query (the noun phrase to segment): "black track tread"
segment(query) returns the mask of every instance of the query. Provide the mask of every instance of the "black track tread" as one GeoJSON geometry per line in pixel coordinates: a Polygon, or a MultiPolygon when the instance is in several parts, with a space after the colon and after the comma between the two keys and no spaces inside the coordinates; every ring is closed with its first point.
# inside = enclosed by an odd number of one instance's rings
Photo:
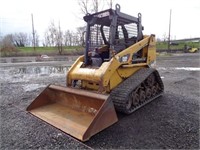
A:
{"type": "Polygon", "coordinates": [[[111,91],[109,98],[111,98],[114,104],[116,110],[123,113],[128,114],[130,114],[141,107],[153,100],[162,94],[164,90],[164,86],[159,74],[158,71],[152,68],[143,68],[141,69],[128,78],[123,82],[116,87],[116,88],[111,91]],[[161,88],[159,92],[154,96],[135,107],[130,110],[132,111],[128,111],[126,108],[126,103],[131,92],[135,90],[143,81],[151,75],[151,74],[155,74],[157,82],[158,82],[161,88]]]}

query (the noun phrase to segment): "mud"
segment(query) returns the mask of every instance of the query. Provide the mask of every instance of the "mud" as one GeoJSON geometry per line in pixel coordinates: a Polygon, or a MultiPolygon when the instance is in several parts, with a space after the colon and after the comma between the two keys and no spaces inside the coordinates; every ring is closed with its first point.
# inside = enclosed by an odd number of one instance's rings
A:
{"type": "Polygon", "coordinates": [[[163,96],[158,98],[149,104],[143,107],[131,115],[124,115],[118,112],[119,121],[115,124],[91,138],[90,141],[83,143],[77,140],[26,112],[25,109],[40,92],[50,83],[56,83],[61,85],[65,85],[65,77],[70,64],[69,62],[62,61],[47,63],[14,63],[0,64],[0,71],[1,95],[0,108],[1,116],[0,145],[1,149],[165,149],[199,149],[199,120],[200,74],[199,54],[185,54],[179,55],[158,57],[157,62],[157,67],[165,86],[165,92],[163,96]]]}

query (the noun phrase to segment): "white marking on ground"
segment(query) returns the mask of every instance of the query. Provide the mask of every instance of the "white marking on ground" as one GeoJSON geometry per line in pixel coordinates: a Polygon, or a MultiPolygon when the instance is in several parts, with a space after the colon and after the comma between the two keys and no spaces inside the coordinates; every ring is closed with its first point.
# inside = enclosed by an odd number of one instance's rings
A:
{"type": "Polygon", "coordinates": [[[200,68],[198,67],[174,67],[176,68],[172,67],[159,67],[156,69],[161,70],[179,70],[192,71],[200,71],[200,68]]]}
{"type": "Polygon", "coordinates": [[[23,85],[23,88],[25,92],[28,92],[33,91],[37,89],[42,87],[46,87],[46,85],[36,84],[29,84],[27,85],[23,85]]]}
{"type": "Polygon", "coordinates": [[[174,69],[180,70],[193,71],[200,71],[200,68],[192,67],[178,67],[174,69]]]}

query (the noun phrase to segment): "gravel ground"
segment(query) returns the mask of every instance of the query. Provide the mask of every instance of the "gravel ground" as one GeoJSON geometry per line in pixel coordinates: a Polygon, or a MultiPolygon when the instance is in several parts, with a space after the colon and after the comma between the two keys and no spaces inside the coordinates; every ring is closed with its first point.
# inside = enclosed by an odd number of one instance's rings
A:
{"type": "Polygon", "coordinates": [[[65,66],[66,62],[34,63],[0,64],[1,102],[0,108],[1,116],[0,145],[1,149],[199,149],[199,120],[200,74],[199,54],[178,54],[168,57],[163,56],[157,58],[157,68],[163,80],[165,87],[165,92],[163,96],[158,98],[149,104],[130,115],[125,115],[118,113],[119,120],[117,123],[94,136],[88,141],[84,143],[77,140],[48,124],[40,120],[26,112],[25,109],[40,92],[50,83],[58,83],[65,86],[65,75],[67,71],[65,66]]]}

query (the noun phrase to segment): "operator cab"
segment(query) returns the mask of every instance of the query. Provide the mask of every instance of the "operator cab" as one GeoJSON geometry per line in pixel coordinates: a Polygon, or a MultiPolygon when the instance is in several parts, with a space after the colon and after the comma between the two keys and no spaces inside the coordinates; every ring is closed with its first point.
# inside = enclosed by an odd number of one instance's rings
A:
{"type": "Polygon", "coordinates": [[[86,42],[84,62],[86,66],[90,65],[100,67],[103,62],[108,61],[112,57],[112,53],[118,53],[123,50],[127,48],[137,42],[144,38],[142,32],[143,28],[141,24],[141,14],[138,14],[138,18],[125,14],[120,12],[120,5],[116,4],[116,10],[110,9],[96,13],[92,14],[87,14],[84,18],[84,19],[87,23],[86,38],[86,42]]]}

